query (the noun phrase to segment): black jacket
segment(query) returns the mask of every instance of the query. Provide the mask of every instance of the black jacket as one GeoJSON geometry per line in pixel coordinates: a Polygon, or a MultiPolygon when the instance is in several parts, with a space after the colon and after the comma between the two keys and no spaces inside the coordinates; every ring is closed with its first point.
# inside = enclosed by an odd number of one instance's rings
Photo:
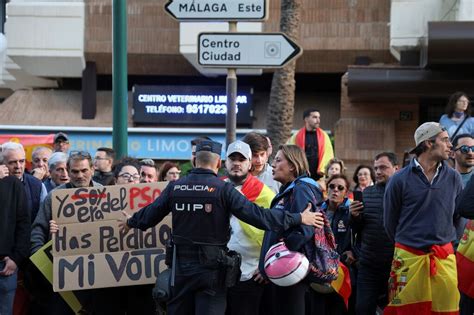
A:
{"type": "Polygon", "coordinates": [[[174,182],[170,182],[160,196],[152,203],[134,214],[126,223],[131,227],[138,228],[144,230],[157,224],[167,215],[171,212],[173,216],[172,224],[173,234],[177,234],[182,238],[186,238],[195,242],[204,242],[214,244],[222,243],[222,239],[228,241],[230,225],[230,214],[234,215],[239,219],[260,229],[278,231],[284,230],[301,224],[301,214],[270,210],[264,210],[250,202],[247,198],[237,191],[232,184],[220,180],[215,173],[207,169],[198,168],[192,170],[189,175],[174,182]]]}
{"type": "Polygon", "coordinates": [[[31,224],[30,223],[30,214],[27,208],[26,201],[27,199],[24,186],[20,180],[12,176],[8,176],[0,180],[0,256],[9,256],[19,266],[23,260],[30,255],[29,245],[31,224]]]}
{"type": "Polygon", "coordinates": [[[456,214],[469,219],[474,219],[474,177],[471,177],[461,194],[458,197],[456,201],[456,214]]]}
{"type": "Polygon", "coordinates": [[[383,223],[383,201],[386,185],[377,184],[366,188],[363,192],[363,196],[364,208],[362,214],[357,218],[352,216],[352,230],[356,234],[358,250],[358,259],[361,264],[368,265],[374,268],[389,268],[393,257],[394,249],[394,243],[389,238],[385,230],[383,223]]]}
{"type": "Polygon", "coordinates": [[[115,185],[116,180],[113,172],[103,172],[96,170],[93,177],[93,181],[94,181],[101,184],[105,186],[110,185],[115,185]]]}

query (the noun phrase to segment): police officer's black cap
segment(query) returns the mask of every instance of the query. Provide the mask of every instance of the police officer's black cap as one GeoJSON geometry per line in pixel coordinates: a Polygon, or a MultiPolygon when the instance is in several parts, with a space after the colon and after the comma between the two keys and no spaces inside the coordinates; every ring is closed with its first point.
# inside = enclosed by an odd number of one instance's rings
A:
{"type": "Polygon", "coordinates": [[[196,153],[202,151],[206,151],[214,153],[219,155],[220,156],[222,148],[222,144],[221,144],[217,142],[206,140],[204,140],[202,141],[196,145],[196,153]]]}

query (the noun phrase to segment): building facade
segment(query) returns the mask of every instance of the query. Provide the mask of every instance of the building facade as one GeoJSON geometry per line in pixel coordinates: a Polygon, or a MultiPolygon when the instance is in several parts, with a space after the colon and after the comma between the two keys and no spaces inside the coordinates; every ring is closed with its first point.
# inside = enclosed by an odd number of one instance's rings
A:
{"type": "MultiPolygon", "coordinates": [[[[371,161],[375,153],[384,150],[394,150],[401,155],[413,145],[412,135],[419,123],[440,115],[448,95],[459,89],[472,94],[472,75],[467,71],[474,55],[462,53],[458,59],[443,55],[443,47],[450,44],[440,36],[429,41],[433,24],[465,24],[460,29],[450,32],[463,41],[463,49],[472,47],[472,35],[467,35],[474,12],[474,1],[422,0],[300,0],[302,9],[297,41],[304,51],[296,64],[296,91],[294,129],[302,126],[302,112],[308,107],[317,107],[322,113],[322,127],[334,134],[336,155],[349,163],[349,169],[360,163],[371,161]]],[[[112,2],[108,0],[60,1],[11,0],[6,6],[5,43],[2,82],[4,101],[1,106],[0,124],[5,132],[14,132],[15,126],[71,128],[91,128],[92,132],[112,126],[112,2]]],[[[225,86],[225,71],[200,68],[196,61],[196,34],[202,30],[227,30],[227,23],[179,23],[164,11],[165,0],[135,0],[127,2],[128,26],[128,79],[130,94],[134,85],[201,86],[225,86]]],[[[238,75],[239,85],[252,89],[252,120],[250,125],[239,127],[247,129],[266,129],[265,119],[271,84],[272,70],[242,72],[238,75]]],[[[269,19],[263,23],[238,23],[239,31],[279,31],[281,1],[269,0],[269,19]]],[[[167,128],[165,133],[173,133],[173,128],[182,126],[143,125],[133,120],[132,93],[129,97],[129,128],[167,128]]],[[[202,133],[202,126],[190,126],[190,132],[202,133]]]]}

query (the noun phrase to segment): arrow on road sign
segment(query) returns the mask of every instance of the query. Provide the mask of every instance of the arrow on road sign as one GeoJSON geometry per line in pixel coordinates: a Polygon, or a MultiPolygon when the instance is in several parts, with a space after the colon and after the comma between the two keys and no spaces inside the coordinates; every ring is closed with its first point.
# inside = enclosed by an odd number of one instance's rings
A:
{"type": "Polygon", "coordinates": [[[265,20],[267,16],[268,0],[189,0],[170,0],[165,6],[165,10],[174,18],[181,21],[258,21],[265,20]]]}
{"type": "Polygon", "coordinates": [[[277,68],[282,67],[287,63],[297,57],[302,53],[302,49],[294,42],[283,33],[200,33],[198,39],[198,63],[203,66],[233,68],[277,68]]]}

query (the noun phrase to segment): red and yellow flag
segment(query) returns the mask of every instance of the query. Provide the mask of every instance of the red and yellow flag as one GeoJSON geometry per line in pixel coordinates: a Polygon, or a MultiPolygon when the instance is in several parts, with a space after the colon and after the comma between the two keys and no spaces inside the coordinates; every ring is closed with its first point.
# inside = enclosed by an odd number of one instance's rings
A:
{"type": "Polygon", "coordinates": [[[389,281],[389,304],[384,311],[384,315],[412,315],[437,314],[450,315],[459,314],[459,303],[460,295],[457,289],[457,276],[455,256],[453,248],[450,243],[441,246],[437,245],[433,246],[431,251],[428,253],[397,243],[395,246],[394,258],[392,264],[392,269],[389,281]]]}
{"type": "MultiPolygon", "coordinates": [[[[272,199],[274,198],[275,194],[270,188],[263,183],[257,178],[249,173],[247,178],[243,184],[241,189],[241,193],[250,201],[256,204],[261,207],[268,208],[270,207],[272,199]]],[[[247,236],[261,246],[263,241],[264,231],[259,229],[240,220],[239,221],[240,225],[247,236]]]]}
{"type": "Polygon", "coordinates": [[[14,142],[19,143],[23,145],[25,151],[25,155],[27,162],[26,168],[30,168],[31,163],[32,159],[32,153],[36,147],[41,146],[52,148],[53,144],[54,134],[42,135],[34,135],[12,134],[5,134],[0,136],[0,144],[7,142],[14,142]]]}
{"type": "MultiPolygon", "coordinates": [[[[318,142],[318,158],[319,164],[317,167],[318,172],[324,173],[324,169],[330,159],[334,158],[334,154],[332,145],[330,139],[328,135],[325,131],[320,128],[316,128],[316,134],[318,142]]],[[[306,131],[304,127],[303,127],[288,140],[286,144],[292,144],[296,145],[305,151],[305,135],[306,131]]]]}
{"type": "Polygon", "coordinates": [[[339,262],[338,273],[338,278],[331,283],[331,285],[334,289],[343,299],[347,308],[348,308],[348,304],[351,293],[351,283],[349,269],[341,262],[339,262]]]}
{"type": "Polygon", "coordinates": [[[465,228],[463,235],[460,240],[456,255],[457,262],[458,278],[458,287],[461,292],[465,294],[471,298],[474,298],[474,220],[469,220],[465,228]]]}

